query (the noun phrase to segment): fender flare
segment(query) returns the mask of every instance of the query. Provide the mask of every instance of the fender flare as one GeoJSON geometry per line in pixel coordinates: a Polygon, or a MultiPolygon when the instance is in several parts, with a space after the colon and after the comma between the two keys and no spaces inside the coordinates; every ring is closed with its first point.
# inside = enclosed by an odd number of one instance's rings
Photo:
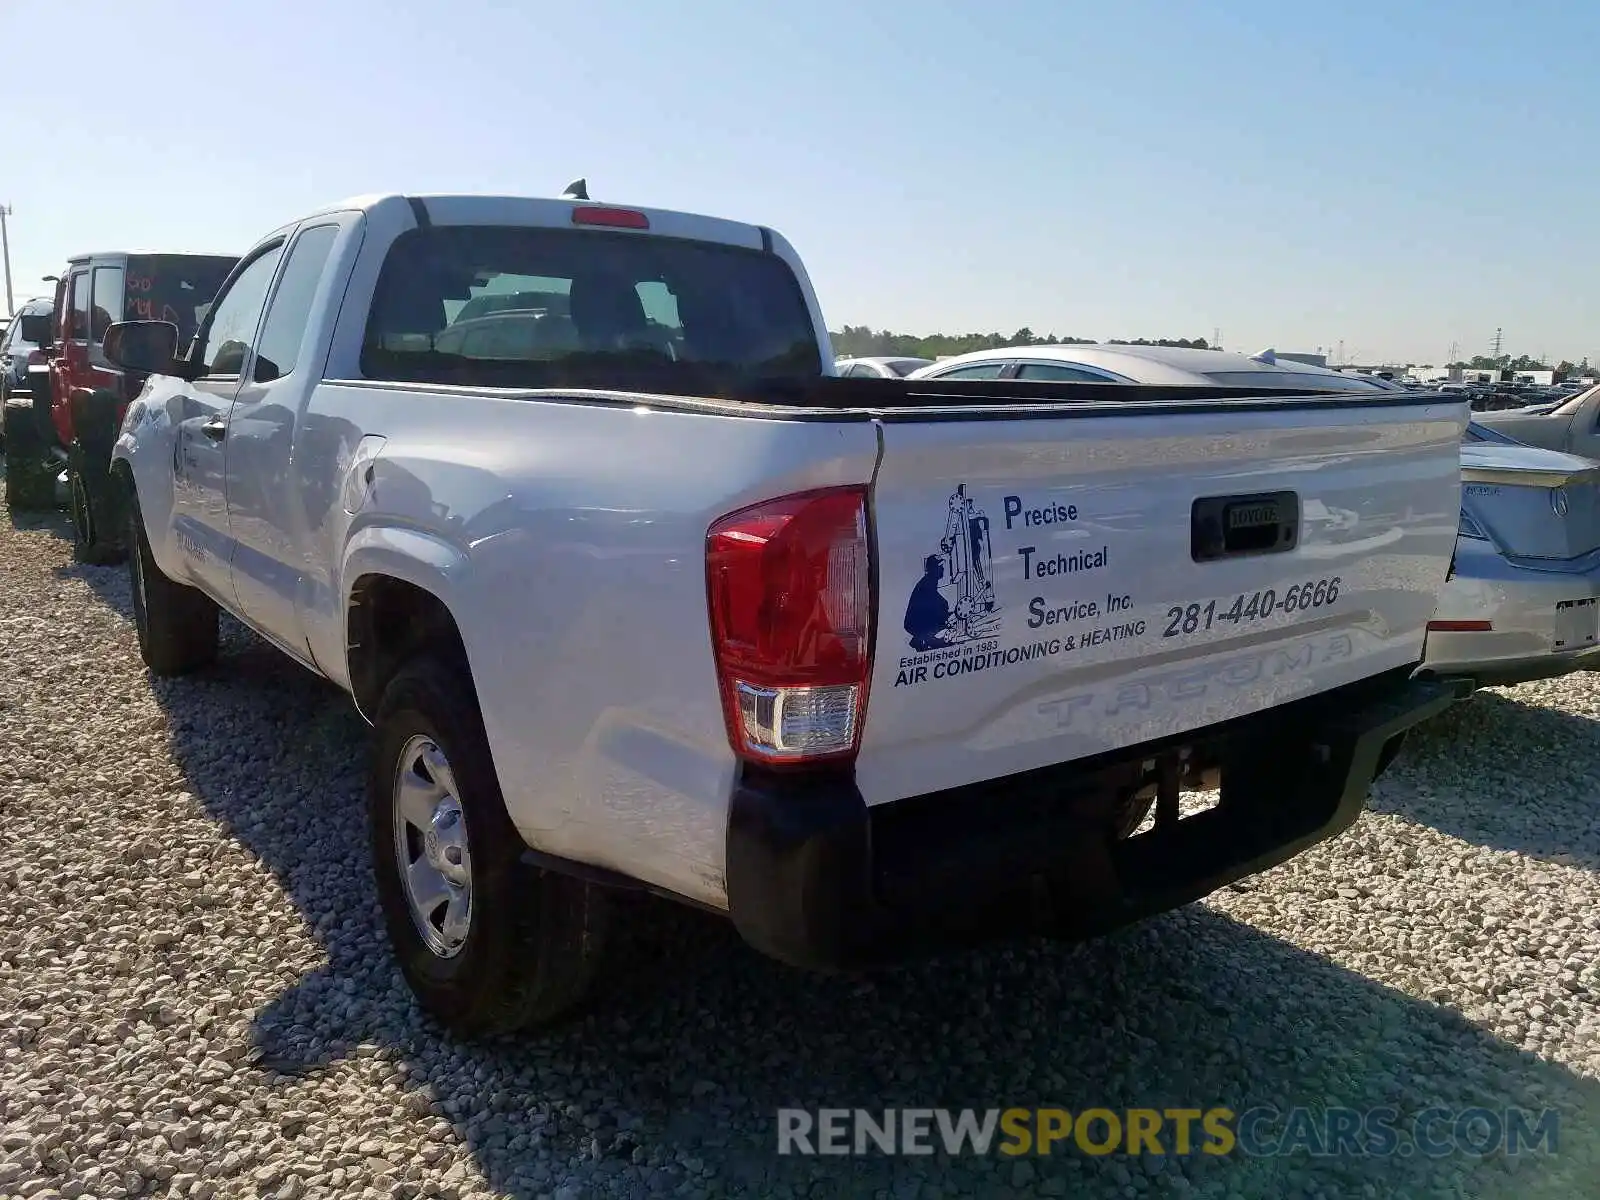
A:
{"type": "Polygon", "coordinates": [[[344,633],[345,662],[340,665],[361,716],[370,722],[373,716],[361,706],[349,658],[357,643],[351,620],[357,584],[365,577],[379,575],[399,580],[433,596],[449,613],[463,635],[467,624],[460,619],[461,581],[469,563],[465,551],[445,539],[417,529],[391,525],[369,524],[352,533],[341,556],[337,587],[342,609],[340,617],[344,633]]]}

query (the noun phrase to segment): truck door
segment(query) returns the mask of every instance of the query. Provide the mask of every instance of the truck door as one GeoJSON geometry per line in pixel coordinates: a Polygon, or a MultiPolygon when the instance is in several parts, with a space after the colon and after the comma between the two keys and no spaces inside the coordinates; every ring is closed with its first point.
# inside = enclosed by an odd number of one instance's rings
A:
{"type": "Polygon", "coordinates": [[[60,351],[52,366],[52,388],[51,413],[56,437],[63,449],[71,442],[70,406],[74,392],[81,389],[88,372],[88,341],[91,316],[89,269],[86,265],[73,269],[65,283],[64,295],[66,300],[60,315],[60,351]]]}
{"type": "MultiPolygon", "coordinates": [[[[93,262],[91,266],[91,292],[83,370],[74,380],[76,390],[84,393],[104,390],[112,393],[124,404],[128,397],[123,394],[123,372],[106,359],[103,350],[104,336],[110,325],[123,319],[125,299],[125,270],[120,262],[93,262]]],[[[77,433],[75,424],[73,430],[75,437],[77,433]]]]}
{"type": "Polygon", "coordinates": [[[231,581],[232,540],[226,505],[225,445],[231,408],[283,249],[283,239],[265,245],[238,267],[223,286],[192,346],[191,361],[205,366],[202,375],[178,389],[173,472],[173,530],[194,580],[231,608],[237,604],[231,581]]]}
{"type": "Polygon", "coordinates": [[[317,332],[307,333],[322,294],[326,269],[342,226],[336,218],[300,229],[290,246],[229,420],[226,455],[228,520],[234,545],[231,577],[242,615],[262,631],[303,656],[310,656],[297,608],[303,566],[296,548],[306,536],[291,461],[298,415],[304,410],[306,398],[321,376],[321,355],[316,354],[317,332]]]}

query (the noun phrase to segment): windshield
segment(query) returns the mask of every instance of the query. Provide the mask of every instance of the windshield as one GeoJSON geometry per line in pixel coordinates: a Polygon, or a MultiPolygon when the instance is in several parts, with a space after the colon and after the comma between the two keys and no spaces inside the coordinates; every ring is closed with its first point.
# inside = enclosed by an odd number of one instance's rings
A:
{"type": "Polygon", "coordinates": [[[192,255],[133,255],[127,261],[125,320],[164,320],[178,325],[180,346],[192,338],[222,283],[238,260],[232,257],[192,255]]]}
{"type": "Polygon", "coordinates": [[[455,226],[410,231],[395,241],[382,269],[363,344],[362,371],[369,377],[438,382],[478,382],[512,386],[607,385],[623,369],[704,373],[749,378],[822,374],[817,335],[798,282],[789,267],[775,255],[712,243],[621,233],[521,227],[455,226]]]}

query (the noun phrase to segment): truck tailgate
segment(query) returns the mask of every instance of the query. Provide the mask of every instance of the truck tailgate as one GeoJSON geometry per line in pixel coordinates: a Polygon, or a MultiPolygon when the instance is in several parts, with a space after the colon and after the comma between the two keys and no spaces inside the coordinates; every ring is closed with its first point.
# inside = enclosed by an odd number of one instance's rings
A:
{"type": "Polygon", "coordinates": [[[1189,731],[1417,662],[1457,536],[1464,405],[1419,400],[1389,404],[1293,401],[1063,407],[1049,415],[885,420],[872,500],[877,560],[875,659],[856,777],[869,805],[1111,751],[1189,731]]]}

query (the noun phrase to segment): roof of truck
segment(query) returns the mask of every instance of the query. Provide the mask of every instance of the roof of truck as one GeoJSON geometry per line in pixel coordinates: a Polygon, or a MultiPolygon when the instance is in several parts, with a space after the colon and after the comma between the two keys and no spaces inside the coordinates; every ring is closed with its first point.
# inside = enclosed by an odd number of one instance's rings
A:
{"type": "Polygon", "coordinates": [[[236,253],[227,254],[196,251],[186,251],[139,249],[121,249],[108,251],[88,252],[70,255],[67,260],[69,265],[76,265],[95,259],[146,257],[236,259],[240,256],[236,253]]]}
{"type": "Polygon", "coordinates": [[[366,212],[397,204],[410,205],[414,212],[419,205],[432,221],[439,224],[568,224],[570,220],[565,214],[574,208],[624,209],[646,215],[652,231],[678,237],[697,238],[760,248],[777,235],[759,225],[703,214],[634,204],[608,198],[548,197],[468,193],[389,193],[355,195],[301,215],[290,225],[319,216],[352,211],[366,212]],[[560,212],[559,222],[548,220],[560,212]]]}

